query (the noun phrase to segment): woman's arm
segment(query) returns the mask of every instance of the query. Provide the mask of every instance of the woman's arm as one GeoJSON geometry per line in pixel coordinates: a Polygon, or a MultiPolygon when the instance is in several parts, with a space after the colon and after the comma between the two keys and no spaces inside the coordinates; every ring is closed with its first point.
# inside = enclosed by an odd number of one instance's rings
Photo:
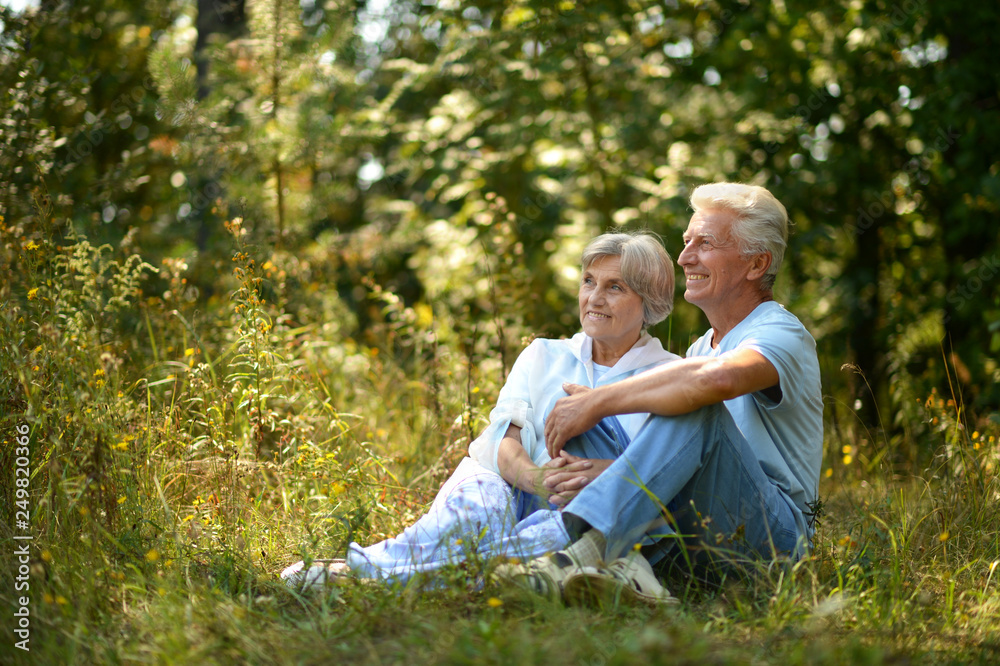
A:
{"type": "Polygon", "coordinates": [[[512,486],[532,494],[540,495],[544,492],[542,484],[543,476],[543,469],[536,466],[522,445],[520,436],[521,428],[511,424],[502,439],[497,456],[497,465],[501,476],[512,486]]]}
{"type": "Polygon", "coordinates": [[[540,497],[547,497],[548,501],[562,507],[585,486],[611,464],[612,460],[592,460],[565,453],[541,467],[536,466],[521,445],[520,436],[521,428],[511,425],[507,430],[500,445],[497,461],[501,476],[514,487],[540,497]]]}
{"type": "MultiPolygon", "coordinates": [[[[544,341],[539,339],[534,341],[519,355],[498,395],[497,401],[489,415],[490,425],[469,445],[469,455],[487,469],[501,474],[511,485],[515,485],[508,475],[501,472],[501,448],[507,448],[505,455],[508,464],[516,464],[510,457],[521,449],[527,451],[528,459],[539,453],[541,432],[535,432],[533,405],[533,388],[537,386],[537,379],[532,379],[532,368],[547,367],[548,361],[539,357],[544,356],[544,341]],[[513,442],[503,443],[506,437],[513,437],[513,442]],[[507,427],[515,423],[514,431],[507,427]]],[[[519,464],[513,471],[521,469],[519,464]]]]}

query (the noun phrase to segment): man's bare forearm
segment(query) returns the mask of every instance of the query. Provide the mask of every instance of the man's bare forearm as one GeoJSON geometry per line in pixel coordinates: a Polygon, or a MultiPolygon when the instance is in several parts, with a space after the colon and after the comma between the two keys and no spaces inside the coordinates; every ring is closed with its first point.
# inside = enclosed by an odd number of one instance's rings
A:
{"type": "Polygon", "coordinates": [[[685,414],[705,406],[777,385],[779,376],[772,364],[754,350],[740,350],[716,358],[698,357],[680,360],[618,382],[591,390],[571,385],[563,385],[569,396],[558,401],[546,420],[545,439],[550,457],[556,457],[569,439],[594,427],[601,419],[614,415],[646,412],[665,416],[685,414]]]}
{"type": "Polygon", "coordinates": [[[677,415],[687,413],[706,405],[725,400],[723,387],[712,385],[716,379],[711,370],[712,359],[684,359],[597,389],[587,395],[593,406],[592,416],[598,419],[614,415],[646,412],[663,415],[677,415]]]}
{"type": "Polygon", "coordinates": [[[758,353],[750,349],[715,358],[699,357],[680,360],[593,391],[594,414],[600,418],[613,415],[644,412],[662,415],[680,415],[745,394],[765,389],[778,384],[778,375],[771,363],[758,353]]]}

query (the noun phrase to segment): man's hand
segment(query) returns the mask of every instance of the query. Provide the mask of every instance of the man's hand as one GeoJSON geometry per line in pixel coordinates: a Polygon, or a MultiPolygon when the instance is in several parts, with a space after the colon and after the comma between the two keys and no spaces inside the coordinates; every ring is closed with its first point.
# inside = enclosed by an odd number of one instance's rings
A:
{"type": "Polygon", "coordinates": [[[611,465],[615,461],[608,459],[588,459],[572,455],[565,451],[561,451],[560,455],[543,466],[544,473],[543,486],[546,492],[540,496],[548,495],[548,502],[563,507],[585,487],[611,465]]]}
{"type": "Polygon", "coordinates": [[[550,457],[554,459],[558,458],[566,443],[573,437],[583,433],[596,426],[602,416],[596,412],[592,390],[581,385],[565,383],[562,388],[570,395],[558,400],[546,418],[544,434],[547,450],[550,457]]]}

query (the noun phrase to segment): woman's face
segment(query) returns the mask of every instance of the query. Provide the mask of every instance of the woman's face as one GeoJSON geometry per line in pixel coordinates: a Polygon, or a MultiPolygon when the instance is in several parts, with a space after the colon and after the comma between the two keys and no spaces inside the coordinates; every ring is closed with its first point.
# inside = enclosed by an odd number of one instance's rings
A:
{"type": "Polygon", "coordinates": [[[641,297],[626,285],[620,271],[620,256],[603,256],[596,259],[584,270],[578,295],[580,318],[584,332],[595,340],[595,362],[601,363],[598,357],[598,347],[609,352],[615,361],[629,349],[639,339],[643,322],[643,302],[641,297]]]}

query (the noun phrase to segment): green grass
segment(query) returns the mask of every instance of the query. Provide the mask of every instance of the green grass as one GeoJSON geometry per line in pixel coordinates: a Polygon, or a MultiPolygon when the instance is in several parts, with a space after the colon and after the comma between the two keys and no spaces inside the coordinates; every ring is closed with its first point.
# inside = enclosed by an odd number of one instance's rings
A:
{"type": "MultiPolygon", "coordinates": [[[[68,664],[119,663],[536,663],[540,664],[729,663],[827,664],[994,663],[1000,658],[1000,530],[997,427],[986,421],[971,433],[960,405],[931,394],[901,445],[846,423],[832,399],[821,494],[824,509],[812,556],[793,565],[764,563],[712,572],[712,583],[679,567],[664,572],[664,581],[682,603],[670,609],[567,608],[512,591],[478,586],[476,566],[444,571],[434,587],[392,588],[350,583],[323,594],[302,596],[284,588],[276,573],[299,558],[337,555],[351,539],[365,544],[393,535],[417,519],[483,424],[503,375],[489,335],[435,306],[406,307],[389,292],[369,284],[376,316],[364,340],[347,339],[324,317],[309,321],[302,312],[338,313],[337,297],[308,286],[319,279],[287,255],[275,254],[260,267],[241,244],[236,249],[233,275],[221,278],[220,297],[197,303],[176,299],[185,269],[175,261],[160,268],[168,292],[153,296],[135,291],[149,267],[76,239],[68,252],[23,228],[7,229],[6,260],[19,279],[3,286],[0,316],[3,417],[2,537],[6,544],[16,532],[13,441],[19,424],[30,427],[31,653],[16,650],[9,632],[0,645],[3,663],[68,664]],[[932,450],[925,463],[897,459],[896,450],[932,450]],[[265,288],[269,274],[283,272],[298,287],[265,288]],[[34,249],[18,238],[37,237],[34,249]]],[[[0,566],[0,608],[15,609],[16,562],[0,566]]],[[[509,339],[526,332],[507,322],[509,339]]]]}

